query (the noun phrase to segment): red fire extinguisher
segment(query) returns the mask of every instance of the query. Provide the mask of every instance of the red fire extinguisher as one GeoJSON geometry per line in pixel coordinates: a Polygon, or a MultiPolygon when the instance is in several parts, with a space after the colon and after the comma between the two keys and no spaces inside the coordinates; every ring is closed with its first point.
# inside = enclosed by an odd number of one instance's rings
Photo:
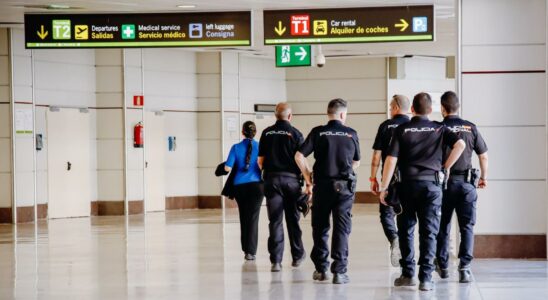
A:
{"type": "Polygon", "coordinates": [[[144,142],[144,128],[142,122],[138,122],[134,127],[134,148],[143,148],[144,142]]]}

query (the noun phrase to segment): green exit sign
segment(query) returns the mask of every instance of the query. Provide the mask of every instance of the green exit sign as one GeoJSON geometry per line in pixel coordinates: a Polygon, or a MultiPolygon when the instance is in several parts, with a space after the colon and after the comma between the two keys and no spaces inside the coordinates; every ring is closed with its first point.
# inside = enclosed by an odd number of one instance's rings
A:
{"type": "Polygon", "coordinates": [[[311,45],[282,45],[280,46],[276,46],[276,67],[292,67],[307,66],[311,66],[311,45]]]}

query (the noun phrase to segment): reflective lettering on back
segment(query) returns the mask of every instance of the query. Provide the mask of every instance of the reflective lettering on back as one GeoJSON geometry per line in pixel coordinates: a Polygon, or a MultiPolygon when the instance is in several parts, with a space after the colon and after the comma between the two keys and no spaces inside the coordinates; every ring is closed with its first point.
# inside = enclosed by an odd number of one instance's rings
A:
{"type": "Polygon", "coordinates": [[[289,132],[281,130],[277,131],[275,130],[271,130],[273,131],[270,131],[265,134],[266,136],[271,135],[283,135],[290,136],[291,138],[292,134],[289,132]]]}
{"type": "Polygon", "coordinates": [[[414,133],[431,132],[437,131],[436,130],[436,129],[432,127],[424,127],[420,128],[406,128],[404,131],[404,133],[409,133],[407,132],[414,133]]]}
{"type": "Polygon", "coordinates": [[[388,125],[387,128],[389,129],[393,129],[398,127],[400,125],[398,124],[391,124],[393,125],[388,125]]]}
{"type": "Polygon", "coordinates": [[[447,126],[452,132],[457,133],[461,132],[472,133],[472,127],[470,126],[464,125],[458,126],[460,125],[456,125],[454,126],[447,126]]]}
{"type": "Polygon", "coordinates": [[[352,138],[352,135],[346,132],[336,131],[323,131],[325,132],[320,132],[319,134],[320,138],[322,136],[330,136],[347,137],[352,138]]]}

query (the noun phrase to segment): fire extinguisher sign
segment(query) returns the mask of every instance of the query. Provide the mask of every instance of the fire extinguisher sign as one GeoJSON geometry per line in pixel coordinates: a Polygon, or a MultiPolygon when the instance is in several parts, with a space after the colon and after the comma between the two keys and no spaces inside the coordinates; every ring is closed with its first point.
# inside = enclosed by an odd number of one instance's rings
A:
{"type": "Polygon", "coordinates": [[[137,107],[142,107],[144,104],[144,96],[140,95],[134,95],[133,98],[133,105],[137,107]]]}

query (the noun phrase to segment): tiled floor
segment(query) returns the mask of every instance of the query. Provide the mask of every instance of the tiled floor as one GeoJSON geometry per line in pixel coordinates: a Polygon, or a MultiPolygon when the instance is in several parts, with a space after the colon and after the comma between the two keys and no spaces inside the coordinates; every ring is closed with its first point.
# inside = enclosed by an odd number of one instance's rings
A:
{"type": "MultiPolygon", "coordinates": [[[[477,260],[474,265],[475,282],[471,284],[458,284],[455,273],[448,281],[441,281],[435,274],[436,290],[432,292],[419,292],[414,288],[394,288],[391,284],[400,271],[389,266],[388,247],[378,222],[377,209],[375,205],[357,205],[354,210],[354,223],[351,238],[349,274],[353,282],[344,286],[335,286],[330,283],[314,283],[311,279],[313,265],[309,260],[299,269],[290,268],[290,258],[286,255],[282,273],[270,273],[266,247],[267,231],[266,211],[262,211],[259,252],[255,263],[244,263],[239,248],[239,232],[236,211],[232,210],[223,216],[220,210],[182,211],[150,214],[146,216],[118,217],[103,217],[57,220],[17,226],[0,226],[0,299],[175,299],[277,299],[335,299],[339,300],[350,299],[548,299],[548,263],[543,261],[497,260],[477,260]]],[[[309,253],[311,247],[310,224],[307,218],[303,223],[305,243],[309,253]]]]}

